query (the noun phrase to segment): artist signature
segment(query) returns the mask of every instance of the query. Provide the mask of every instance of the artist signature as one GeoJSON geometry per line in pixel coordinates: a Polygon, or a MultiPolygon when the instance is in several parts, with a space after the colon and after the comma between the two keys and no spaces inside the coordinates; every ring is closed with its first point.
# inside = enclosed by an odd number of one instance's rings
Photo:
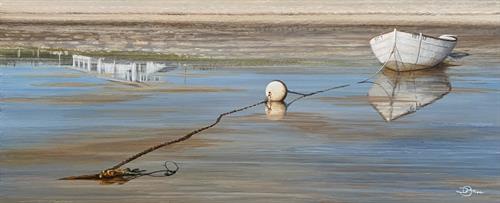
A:
{"type": "Polygon", "coordinates": [[[479,190],[474,189],[473,190],[471,186],[464,186],[459,188],[461,190],[457,190],[456,193],[457,193],[464,197],[469,197],[473,195],[474,194],[484,194],[483,192],[479,190]]]}

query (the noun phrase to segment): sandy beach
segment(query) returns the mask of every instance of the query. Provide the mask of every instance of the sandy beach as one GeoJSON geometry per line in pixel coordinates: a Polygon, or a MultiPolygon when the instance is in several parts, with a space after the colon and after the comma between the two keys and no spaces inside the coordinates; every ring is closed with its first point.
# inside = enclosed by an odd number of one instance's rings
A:
{"type": "Polygon", "coordinates": [[[366,25],[375,24],[409,24],[442,23],[462,25],[468,24],[483,25],[498,25],[500,12],[498,1],[490,0],[469,1],[465,0],[457,0],[452,2],[439,0],[435,1],[390,0],[380,1],[355,0],[351,1],[341,0],[330,1],[326,0],[315,0],[304,2],[289,0],[272,0],[264,1],[244,0],[240,1],[220,0],[211,1],[195,0],[149,0],[143,1],[137,0],[105,1],[85,0],[59,0],[3,0],[0,4],[1,21],[20,20],[29,22],[50,20],[57,21],[78,21],[149,22],[250,22],[279,24],[280,23],[304,23],[355,24],[362,24],[366,25]]]}
{"type": "Polygon", "coordinates": [[[135,1],[85,1],[73,0],[55,1],[1,0],[0,5],[0,72],[0,202],[472,202],[496,202],[500,197],[499,158],[500,110],[498,106],[500,87],[500,7],[497,1],[373,1],[259,1],[199,0],[135,1]],[[433,35],[456,34],[460,40],[453,52],[467,55],[460,58],[449,58],[441,71],[451,88],[442,98],[414,113],[392,122],[385,122],[373,107],[367,94],[373,84],[362,84],[299,100],[286,108],[286,114],[272,117],[264,105],[224,118],[219,125],[186,141],[157,151],[131,163],[126,167],[159,170],[166,159],[177,162],[181,168],[177,174],[167,177],[141,177],[128,182],[60,181],[61,177],[98,172],[145,148],[163,141],[174,139],[211,122],[220,113],[261,100],[266,82],[276,79],[284,80],[291,89],[305,93],[370,77],[380,65],[370,50],[369,39],[394,28],[433,35]],[[135,53],[148,53],[142,61],[162,61],[162,54],[190,56],[178,61],[166,61],[177,68],[155,75],[159,81],[136,85],[124,84],[70,68],[72,61],[36,58],[37,48],[50,50],[85,51],[99,53],[130,52],[129,60],[141,60],[141,56],[130,56],[135,53]],[[467,184],[485,193],[464,198],[455,192],[467,184]],[[18,58],[16,54],[18,48],[26,49],[18,58]]]}

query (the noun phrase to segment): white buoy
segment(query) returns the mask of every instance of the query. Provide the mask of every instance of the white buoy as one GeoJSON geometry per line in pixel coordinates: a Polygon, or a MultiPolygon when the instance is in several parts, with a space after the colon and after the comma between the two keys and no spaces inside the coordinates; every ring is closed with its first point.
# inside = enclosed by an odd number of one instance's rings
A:
{"type": "Polygon", "coordinates": [[[265,110],[266,114],[268,120],[280,120],[284,118],[286,114],[287,110],[286,104],[284,102],[280,101],[281,102],[267,102],[265,106],[265,110]]]}
{"type": "Polygon", "coordinates": [[[277,101],[282,101],[286,98],[287,94],[287,90],[288,91],[286,86],[282,81],[278,80],[273,80],[275,81],[271,81],[266,87],[266,89],[265,91],[267,100],[272,102],[277,101]]]}

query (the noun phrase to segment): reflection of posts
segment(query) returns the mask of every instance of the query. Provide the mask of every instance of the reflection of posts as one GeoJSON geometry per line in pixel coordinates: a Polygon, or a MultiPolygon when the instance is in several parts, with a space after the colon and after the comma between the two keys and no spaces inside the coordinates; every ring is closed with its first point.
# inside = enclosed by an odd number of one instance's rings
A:
{"type": "Polygon", "coordinates": [[[151,61],[147,62],[123,61],[110,60],[105,58],[99,57],[90,57],[79,55],[73,55],[72,57],[73,61],[72,62],[73,67],[81,71],[88,72],[94,71],[98,74],[104,74],[110,77],[115,80],[119,80],[129,82],[141,82],[153,80],[161,80],[156,76],[150,76],[153,74],[160,72],[165,72],[170,71],[169,67],[164,63],[152,62],[151,61]]]}
{"type": "Polygon", "coordinates": [[[61,66],[61,59],[62,51],[60,51],[56,54],[58,54],[58,65],[61,66]]]}
{"type": "Polygon", "coordinates": [[[137,65],[136,63],[132,63],[131,66],[131,81],[137,81],[137,65]]]}
{"type": "Polygon", "coordinates": [[[116,60],[113,60],[113,77],[115,77],[116,79],[117,75],[116,60]]]}
{"type": "Polygon", "coordinates": [[[87,71],[90,72],[91,72],[91,66],[92,68],[91,63],[91,58],[89,57],[87,57],[87,71]]]}
{"type": "Polygon", "coordinates": [[[97,68],[96,66],[97,70],[96,68],[98,74],[104,73],[102,71],[102,58],[98,58],[97,61],[97,68]]]}
{"type": "Polygon", "coordinates": [[[265,110],[267,118],[267,119],[272,120],[280,120],[284,118],[286,114],[287,110],[287,106],[286,105],[283,101],[278,101],[280,102],[267,102],[265,106],[265,110]]]}

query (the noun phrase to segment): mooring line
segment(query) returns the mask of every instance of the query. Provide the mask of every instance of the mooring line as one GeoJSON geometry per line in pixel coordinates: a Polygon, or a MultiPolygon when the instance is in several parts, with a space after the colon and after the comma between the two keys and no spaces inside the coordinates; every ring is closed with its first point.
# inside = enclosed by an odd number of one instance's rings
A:
{"type": "Polygon", "coordinates": [[[210,128],[211,128],[219,123],[223,117],[237,112],[243,111],[250,108],[266,103],[267,99],[254,104],[237,109],[227,112],[220,114],[213,123],[204,127],[195,130],[177,139],[158,144],[134,155],[130,157],[110,168],[107,170],[111,170],[116,169],[140,157],[145,154],[149,153],[163,147],[176,143],[181,142],[188,139],[194,135],[199,133],[210,128]]]}
{"type": "Polygon", "coordinates": [[[124,176],[128,171],[122,171],[126,169],[118,169],[122,166],[146,154],[156,150],[160,148],[180,142],[184,141],[190,138],[194,135],[213,127],[219,123],[222,119],[225,116],[242,111],[263,104],[267,102],[267,100],[263,100],[254,104],[220,114],[215,120],[214,122],[209,125],[197,129],[190,132],[183,136],[176,139],[158,144],[140,152],[126,159],[112,167],[102,171],[97,174],[86,175],[65,177],[60,180],[66,180],[89,179],[109,179],[124,176]]]}
{"type": "MultiPolygon", "coordinates": [[[[218,124],[222,119],[225,116],[245,110],[265,103],[272,100],[266,98],[265,100],[240,108],[220,114],[215,120],[214,122],[206,126],[194,130],[179,138],[155,145],[132,156],[120,162],[112,167],[102,171],[97,174],[86,175],[65,177],[60,180],[66,180],[91,179],[95,180],[110,179],[118,177],[124,177],[126,176],[135,178],[160,172],[164,172],[165,170],[154,171],[146,174],[144,170],[136,169],[131,170],[127,168],[123,169],[119,168],[144,155],[163,147],[187,140],[194,135],[211,128],[218,124]]],[[[388,60],[374,73],[368,77],[362,80],[357,82],[340,85],[308,93],[303,93],[290,90],[286,90],[288,93],[300,95],[286,105],[289,106],[300,99],[318,94],[337,89],[348,87],[355,84],[361,84],[367,82],[381,72],[387,64],[390,58],[394,53],[397,47],[394,45],[390,53],[388,60]]],[[[169,176],[175,174],[179,168],[175,162],[174,163],[176,167],[175,171],[169,170],[165,163],[166,172],[164,176],[169,176]]]]}
{"type": "MultiPolygon", "coordinates": [[[[351,86],[357,84],[367,83],[370,80],[382,71],[387,63],[387,60],[376,72],[372,74],[368,77],[364,79],[357,82],[349,83],[332,87],[321,90],[316,91],[308,93],[303,93],[295,91],[289,90],[287,90],[287,92],[293,94],[299,95],[301,96],[291,101],[288,105],[289,105],[297,100],[301,99],[305,97],[311,96],[329,91],[337,89],[339,89],[351,86]]],[[[394,51],[391,51],[390,55],[388,56],[390,57],[393,55],[394,51]]]]}
{"type": "Polygon", "coordinates": [[[385,68],[391,57],[396,55],[395,52],[398,52],[396,45],[396,41],[395,40],[391,51],[387,59],[379,68],[379,69],[368,77],[364,79],[357,82],[349,83],[332,87],[326,89],[320,90],[314,92],[306,93],[296,92],[298,91],[287,90],[288,93],[295,94],[301,96],[294,99],[286,105],[287,107],[294,103],[295,102],[306,97],[310,96],[329,91],[346,87],[357,84],[369,83],[370,80],[381,72],[385,68]]]}
{"type": "Polygon", "coordinates": [[[287,90],[287,92],[293,94],[299,95],[302,96],[293,100],[288,104],[290,104],[294,102],[299,99],[310,96],[329,91],[336,89],[344,88],[355,84],[359,84],[366,83],[382,71],[385,67],[389,61],[390,57],[394,55],[395,51],[397,51],[397,48],[394,42],[394,44],[393,48],[389,54],[388,58],[379,68],[379,69],[368,77],[361,80],[357,82],[349,83],[328,88],[321,90],[316,91],[314,92],[306,93],[296,92],[298,91],[287,90]]]}
{"type": "MultiPolygon", "coordinates": [[[[61,178],[60,180],[81,180],[85,179],[89,180],[93,180],[110,179],[118,177],[134,177],[132,179],[143,176],[148,174],[141,174],[142,170],[138,169],[130,170],[128,168],[124,169],[119,169],[124,165],[143,156],[160,148],[184,141],[189,139],[194,135],[200,133],[217,125],[222,119],[224,117],[234,113],[240,112],[253,107],[266,103],[269,100],[266,98],[265,100],[234,110],[219,114],[219,115],[214,122],[206,126],[197,129],[190,132],[183,136],[176,139],[165,142],[155,145],[132,156],[120,162],[112,167],[102,171],[100,173],[87,175],[73,176],[61,178]]],[[[351,83],[349,84],[340,85],[308,93],[302,93],[288,90],[289,93],[294,94],[300,95],[300,97],[296,98],[287,104],[288,106],[301,99],[307,97],[311,96],[336,89],[341,89],[352,85],[356,83],[351,83]]],[[[356,82],[359,83],[363,83],[370,79],[371,77],[362,81],[356,82]]],[[[374,75],[375,75],[383,69],[379,69],[374,75]]],[[[171,175],[175,174],[178,168],[171,175]]]]}

